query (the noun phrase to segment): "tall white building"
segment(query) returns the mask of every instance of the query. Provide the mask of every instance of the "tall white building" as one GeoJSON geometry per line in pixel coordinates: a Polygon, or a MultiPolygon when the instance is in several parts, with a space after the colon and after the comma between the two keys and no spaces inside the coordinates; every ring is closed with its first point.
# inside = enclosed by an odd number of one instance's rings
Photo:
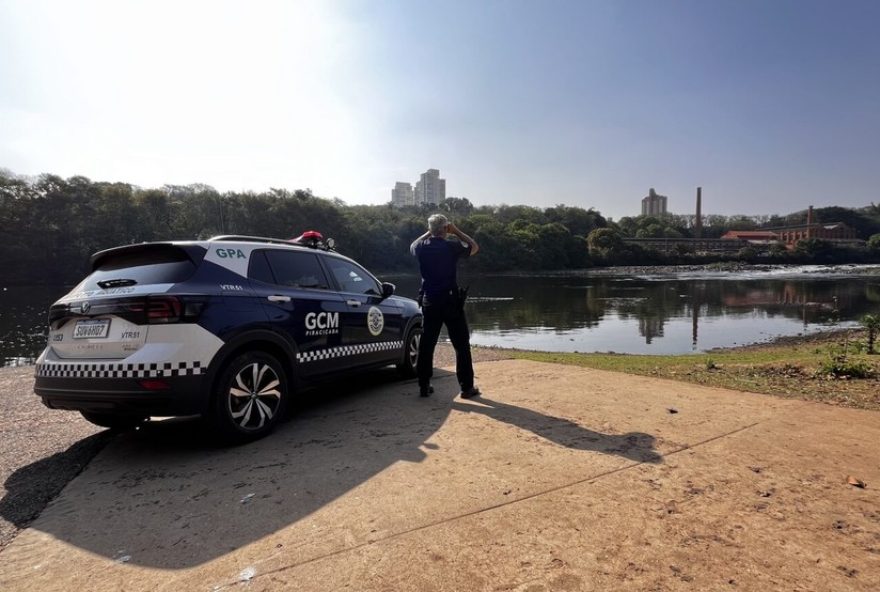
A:
{"type": "Polygon", "coordinates": [[[425,173],[421,174],[420,181],[417,182],[414,194],[414,205],[431,204],[439,204],[446,196],[446,180],[439,178],[439,170],[435,169],[429,169],[425,173]]]}
{"type": "Polygon", "coordinates": [[[665,215],[667,212],[667,196],[657,194],[653,187],[649,191],[649,195],[642,199],[642,216],[657,215],[665,215]]]}
{"type": "Polygon", "coordinates": [[[392,192],[392,197],[391,201],[393,206],[398,207],[402,207],[412,205],[414,204],[414,196],[412,184],[405,182],[397,182],[392,192]]]}

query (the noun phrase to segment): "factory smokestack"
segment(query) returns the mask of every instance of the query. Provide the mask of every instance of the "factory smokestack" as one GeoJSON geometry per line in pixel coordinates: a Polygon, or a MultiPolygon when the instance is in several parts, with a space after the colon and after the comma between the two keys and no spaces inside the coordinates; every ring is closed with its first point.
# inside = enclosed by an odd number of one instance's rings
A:
{"type": "Polygon", "coordinates": [[[701,238],[702,227],[701,206],[701,187],[697,187],[696,204],[696,217],[694,231],[694,238],[701,238]]]}

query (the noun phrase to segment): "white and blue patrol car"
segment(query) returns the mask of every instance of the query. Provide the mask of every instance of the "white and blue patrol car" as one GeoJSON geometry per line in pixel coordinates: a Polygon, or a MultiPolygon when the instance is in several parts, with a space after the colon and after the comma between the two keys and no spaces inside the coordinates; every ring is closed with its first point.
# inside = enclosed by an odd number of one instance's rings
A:
{"type": "Polygon", "coordinates": [[[151,416],[203,415],[225,440],[248,441],[265,435],[276,425],[291,397],[302,385],[345,372],[395,364],[404,375],[414,375],[423,320],[416,301],[394,295],[395,285],[379,281],[361,265],[329,248],[317,232],[289,241],[256,237],[222,236],[203,241],[143,243],[97,252],[91,259],[92,273],[50,308],[48,346],[36,362],[35,391],[49,408],[75,410],[97,425],[119,428],[134,426],[151,416]]]}

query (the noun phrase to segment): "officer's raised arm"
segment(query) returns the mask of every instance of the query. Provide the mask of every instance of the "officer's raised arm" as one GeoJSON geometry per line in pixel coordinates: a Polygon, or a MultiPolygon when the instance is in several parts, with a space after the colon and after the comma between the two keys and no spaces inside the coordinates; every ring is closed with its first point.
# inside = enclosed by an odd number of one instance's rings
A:
{"type": "Polygon", "coordinates": [[[452,223],[449,223],[447,229],[449,233],[454,235],[470,246],[470,256],[474,256],[479,250],[479,246],[476,241],[462,231],[452,223]]]}

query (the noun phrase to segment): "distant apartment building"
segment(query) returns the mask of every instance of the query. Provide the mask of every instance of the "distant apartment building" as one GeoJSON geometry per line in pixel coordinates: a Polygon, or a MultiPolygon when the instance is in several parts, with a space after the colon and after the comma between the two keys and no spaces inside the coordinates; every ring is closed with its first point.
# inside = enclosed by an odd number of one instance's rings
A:
{"type": "Polygon", "coordinates": [[[430,204],[440,204],[446,197],[446,180],[439,177],[440,171],[436,169],[430,169],[420,175],[420,180],[416,183],[414,188],[410,183],[397,181],[391,193],[391,203],[393,207],[416,206],[430,204]]]}
{"type": "Polygon", "coordinates": [[[667,212],[667,197],[656,193],[654,188],[649,189],[649,195],[643,198],[641,202],[641,216],[648,216],[665,215],[667,212]]]}
{"type": "Polygon", "coordinates": [[[446,180],[439,178],[439,170],[435,169],[430,169],[421,175],[420,179],[416,184],[414,195],[414,205],[433,204],[440,204],[446,196],[446,180]]]}
{"type": "Polygon", "coordinates": [[[402,207],[412,205],[414,204],[414,194],[412,184],[405,182],[397,182],[392,190],[392,197],[391,201],[393,206],[398,207],[402,207]]]}

